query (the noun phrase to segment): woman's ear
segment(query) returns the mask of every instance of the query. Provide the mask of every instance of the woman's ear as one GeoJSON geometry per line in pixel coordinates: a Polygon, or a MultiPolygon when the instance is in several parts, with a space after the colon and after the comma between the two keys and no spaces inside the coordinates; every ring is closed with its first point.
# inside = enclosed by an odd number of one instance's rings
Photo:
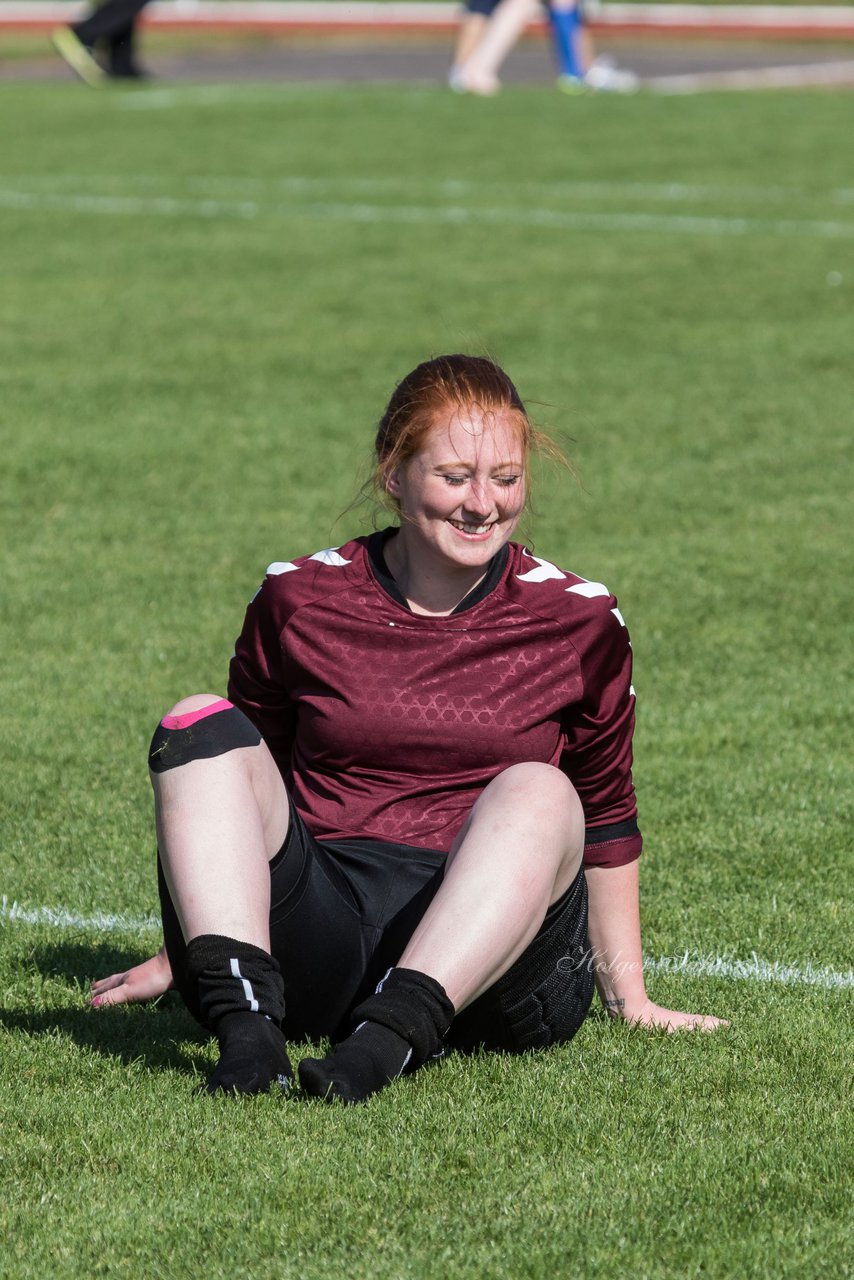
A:
{"type": "Polygon", "coordinates": [[[385,484],[386,491],[393,497],[399,498],[400,494],[400,489],[399,472],[396,468],[386,479],[385,484]]]}

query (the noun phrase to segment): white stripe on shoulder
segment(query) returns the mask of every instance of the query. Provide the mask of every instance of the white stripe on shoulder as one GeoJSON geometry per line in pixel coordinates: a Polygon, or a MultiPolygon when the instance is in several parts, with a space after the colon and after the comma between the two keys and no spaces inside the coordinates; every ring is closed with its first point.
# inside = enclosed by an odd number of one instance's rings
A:
{"type": "Polygon", "coordinates": [[[329,548],[312,554],[308,559],[339,567],[351,563],[339,554],[338,548],[329,548]]]}
{"type": "Polygon", "coordinates": [[[541,582],[552,579],[563,579],[567,576],[552,563],[538,557],[525,553],[536,562],[536,567],[523,573],[517,575],[518,580],[529,582],[541,582]]]}
{"type": "MultiPolygon", "coordinates": [[[[350,561],[341,556],[337,548],[329,548],[311,554],[306,559],[337,567],[348,565],[350,561]]],[[[276,576],[298,570],[300,566],[292,561],[286,562],[277,561],[270,564],[266,570],[267,576],[276,576]]]]}
{"type": "Polygon", "coordinates": [[[602,582],[583,581],[566,589],[568,592],[582,596],[586,598],[594,598],[604,596],[610,596],[611,592],[602,582]]]}
{"type": "Polygon", "coordinates": [[[611,608],[611,612],[624,629],[626,625],[624,619],[618,607],[611,608]]]}

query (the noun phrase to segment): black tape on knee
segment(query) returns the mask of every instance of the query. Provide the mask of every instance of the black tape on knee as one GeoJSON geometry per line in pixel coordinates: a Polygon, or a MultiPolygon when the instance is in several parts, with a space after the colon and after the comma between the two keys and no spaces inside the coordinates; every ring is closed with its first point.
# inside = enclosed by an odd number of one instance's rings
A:
{"type": "Polygon", "coordinates": [[[149,768],[157,774],[195,760],[213,758],[239,748],[258,745],[262,740],[259,732],[247,717],[236,707],[230,705],[222,709],[214,710],[182,728],[169,723],[182,717],[168,717],[156,727],[149,750],[149,768]]]}

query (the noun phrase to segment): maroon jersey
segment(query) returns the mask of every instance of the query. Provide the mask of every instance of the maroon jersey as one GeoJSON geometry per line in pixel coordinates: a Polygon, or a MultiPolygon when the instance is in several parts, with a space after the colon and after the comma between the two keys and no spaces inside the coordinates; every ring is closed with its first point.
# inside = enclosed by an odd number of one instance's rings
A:
{"type": "Polygon", "coordinates": [[[633,861],[642,851],[630,768],[634,709],[629,637],[615,599],[604,586],[564,571],[511,543],[495,557],[486,579],[449,617],[412,614],[386,569],[381,550],[389,531],[289,562],[275,562],[249,608],[230,668],[229,696],[257,726],[273,754],[302,817],[317,839],[369,838],[447,851],[481,791],[499,772],[518,762],[541,761],[563,769],[581,798],[587,825],[586,864],[613,866],[633,861]]]}

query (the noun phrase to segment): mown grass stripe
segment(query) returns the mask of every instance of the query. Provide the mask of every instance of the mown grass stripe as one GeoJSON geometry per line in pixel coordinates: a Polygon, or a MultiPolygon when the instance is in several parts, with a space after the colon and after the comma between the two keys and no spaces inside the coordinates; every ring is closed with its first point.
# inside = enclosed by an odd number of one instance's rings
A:
{"type": "MultiPolygon", "coordinates": [[[[810,961],[797,965],[761,959],[754,951],[748,960],[735,959],[686,951],[682,955],[659,957],[644,955],[645,970],[650,973],[721,978],[726,980],[767,982],[790,986],[819,987],[830,989],[848,989],[854,986],[854,970],[840,971],[815,965],[810,961]]],[[[160,921],[157,916],[99,912],[86,916],[63,908],[46,906],[26,908],[4,896],[0,902],[0,923],[17,923],[81,929],[98,933],[133,933],[160,931],[160,921]]]]}

